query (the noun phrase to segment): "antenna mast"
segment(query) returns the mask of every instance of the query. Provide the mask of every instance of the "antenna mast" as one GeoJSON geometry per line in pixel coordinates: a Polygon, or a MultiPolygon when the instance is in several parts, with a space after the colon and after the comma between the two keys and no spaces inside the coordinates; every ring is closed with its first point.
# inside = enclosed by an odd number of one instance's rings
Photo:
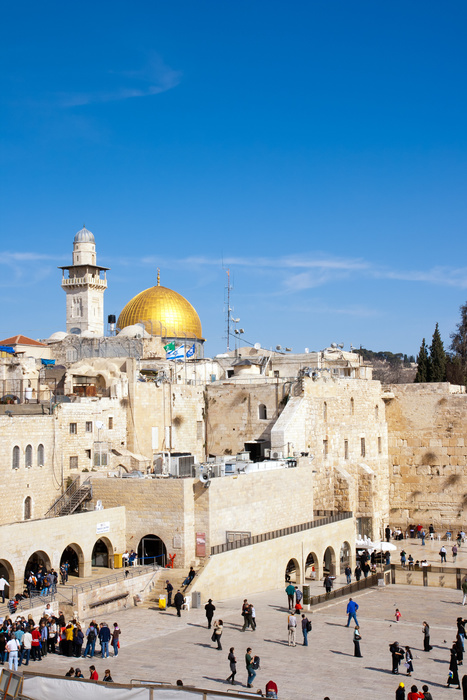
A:
{"type": "Polygon", "coordinates": [[[226,347],[227,351],[230,351],[230,342],[231,320],[231,312],[232,310],[230,304],[230,294],[233,288],[230,283],[230,269],[228,268],[226,269],[227,279],[227,283],[225,287],[225,291],[224,302],[226,306],[226,347]]]}

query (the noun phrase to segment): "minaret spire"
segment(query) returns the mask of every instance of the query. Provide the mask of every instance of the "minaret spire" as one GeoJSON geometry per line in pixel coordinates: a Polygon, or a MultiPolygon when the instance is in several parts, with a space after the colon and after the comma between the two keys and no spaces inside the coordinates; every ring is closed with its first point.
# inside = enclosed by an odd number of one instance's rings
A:
{"type": "Polygon", "coordinates": [[[160,286],[160,268],[157,268],[157,286],[160,286]]]}

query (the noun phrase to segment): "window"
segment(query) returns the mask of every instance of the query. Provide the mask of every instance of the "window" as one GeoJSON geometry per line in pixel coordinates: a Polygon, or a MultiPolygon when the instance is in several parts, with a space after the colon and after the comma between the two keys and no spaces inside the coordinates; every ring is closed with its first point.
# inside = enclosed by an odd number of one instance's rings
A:
{"type": "Polygon", "coordinates": [[[69,426],[69,430],[70,434],[77,434],[77,423],[70,423],[69,426]]]}
{"type": "Polygon", "coordinates": [[[365,457],[366,454],[365,439],[363,436],[361,439],[361,456],[364,457],[365,457]]]}
{"type": "Polygon", "coordinates": [[[44,446],[43,444],[39,444],[37,451],[37,465],[40,466],[44,466],[44,446]]]}
{"type": "Polygon", "coordinates": [[[85,450],[86,456],[89,459],[91,459],[91,449],[87,449],[85,450]]]}
{"type": "Polygon", "coordinates": [[[108,427],[109,429],[113,429],[113,417],[109,417],[108,420],[108,427]]]}
{"type": "Polygon", "coordinates": [[[203,421],[197,421],[197,438],[198,440],[202,440],[204,436],[203,433],[203,421]]]}
{"type": "Polygon", "coordinates": [[[267,409],[265,405],[264,404],[260,404],[258,408],[259,418],[261,420],[266,420],[267,418],[267,409]]]}
{"type": "Polygon", "coordinates": [[[375,405],[375,420],[378,420],[379,416],[379,406],[377,405],[375,405]]]}
{"type": "Polygon", "coordinates": [[[93,432],[93,422],[91,421],[86,421],[85,427],[85,431],[88,432],[93,432]]]}
{"type": "Polygon", "coordinates": [[[328,455],[328,440],[326,439],[324,440],[323,441],[323,453],[324,459],[327,459],[328,455]]]}
{"type": "Polygon", "coordinates": [[[69,461],[70,470],[71,469],[77,469],[79,465],[78,462],[78,456],[70,456],[69,461]]]}
{"type": "Polygon", "coordinates": [[[275,369],[273,373],[275,378],[279,378],[280,376],[280,371],[275,369]]]}
{"type": "Polygon", "coordinates": [[[378,454],[381,454],[382,452],[382,438],[380,437],[378,437],[378,454]]]}
{"type": "Polygon", "coordinates": [[[96,451],[95,449],[94,453],[94,457],[93,466],[96,467],[107,467],[108,465],[108,454],[105,450],[105,452],[101,451],[96,451]]]}
{"type": "Polygon", "coordinates": [[[353,415],[354,415],[354,398],[352,397],[350,401],[350,414],[353,415]]]}
{"type": "Polygon", "coordinates": [[[32,467],[33,453],[32,445],[28,444],[25,450],[25,467],[27,468],[32,467]]]}
{"type": "Polygon", "coordinates": [[[19,469],[20,465],[20,450],[19,446],[14,446],[12,456],[12,468],[15,469],[19,469]]]}
{"type": "Polygon", "coordinates": [[[323,420],[326,421],[327,421],[327,402],[324,402],[323,407],[323,420]]]}
{"type": "Polygon", "coordinates": [[[347,460],[349,459],[349,445],[348,440],[344,440],[344,459],[347,460]]]}
{"type": "Polygon", "coordinates": [[[32,511],[32,500],[30,496],[27,496],[24,501],[24,520],[28,520],[31,519],[32,511]]]}

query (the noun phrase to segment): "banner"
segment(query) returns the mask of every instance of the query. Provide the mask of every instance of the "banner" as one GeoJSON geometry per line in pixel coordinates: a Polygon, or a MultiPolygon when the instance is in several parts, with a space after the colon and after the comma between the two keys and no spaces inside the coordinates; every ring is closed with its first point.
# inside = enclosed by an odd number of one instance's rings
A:
{"type": "Polygon", "coordinates": [[[168,353],[169,353],[175,350],[175,342],[173,341],[164,346],[164,350],[168,353]]]}

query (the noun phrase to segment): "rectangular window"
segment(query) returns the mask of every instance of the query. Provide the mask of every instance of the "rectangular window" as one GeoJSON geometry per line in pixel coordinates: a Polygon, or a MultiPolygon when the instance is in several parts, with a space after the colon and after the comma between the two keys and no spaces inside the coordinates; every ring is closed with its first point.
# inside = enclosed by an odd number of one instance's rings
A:
{"type": "Polygon", "coordinates": [[[104,467],[108,466],[108,453],[106,452],[95,451],[94,454],[94,458],[93,463],[94,467],[104,467]]]}
{"type": "Polygon", "coordinates": [[[91,459],[91,449],[86,449],[85,452],[88,459],[91,459]]]}
{"type": "Polygon", "coordinates": [[[275,378],[279,378],[280,374],[279,370],[274,370],[274,376],[275,378]]]}
{"type": "Polygon", "coordinates": [[[381,454],[382,452],[382,438],[380,437],[378,437],[378,454],[381,454]]]}
{"type": "Polygon", "coordinates": [[[108,420],[108,427],[109,429],[113,429],[113,417],[109,417],[108,420]]]}
{"type": "Polygon", "coordinates": [[[328,455],[328,440],[326,439],[327,440],[323,440],[323,453],[324,459],[327,459],[328,455]]]}
{"type": "Polygon", "coordinates": [[[365,442],[365,438],[362,437],[361,440],[361,456],[364,457],[365,457],[366,451],[365,442]]]}
{"type": "Polygon", "coordinates": [[[70,434],[77,434],[77,423],[70,423],[69,426],[69,430],[70,434]]]}
{"type": "Polygon", "coordinates": [[[86,432],[93,432],[93,422],[91,421],[86,421],[85,428],[86,432]]]}
{"type": "Polygon", "coordinates": [[[344,456],[345,460],[348,460],[349,458],[349,447],[348,440],[344,440],[344,456]]]}
{"type": "Polygon", "coordinates": [[[197,438],[198,440],[202,440],[204,436],[203,433],[203,421],[197,421],[197,438]]]}
{"type": "Polygon", "coordinates": [[[78,462],[78,456],[71,456],[69,459],[70,470],[71,469],[77,469],[79,465],[78,462]]]}

